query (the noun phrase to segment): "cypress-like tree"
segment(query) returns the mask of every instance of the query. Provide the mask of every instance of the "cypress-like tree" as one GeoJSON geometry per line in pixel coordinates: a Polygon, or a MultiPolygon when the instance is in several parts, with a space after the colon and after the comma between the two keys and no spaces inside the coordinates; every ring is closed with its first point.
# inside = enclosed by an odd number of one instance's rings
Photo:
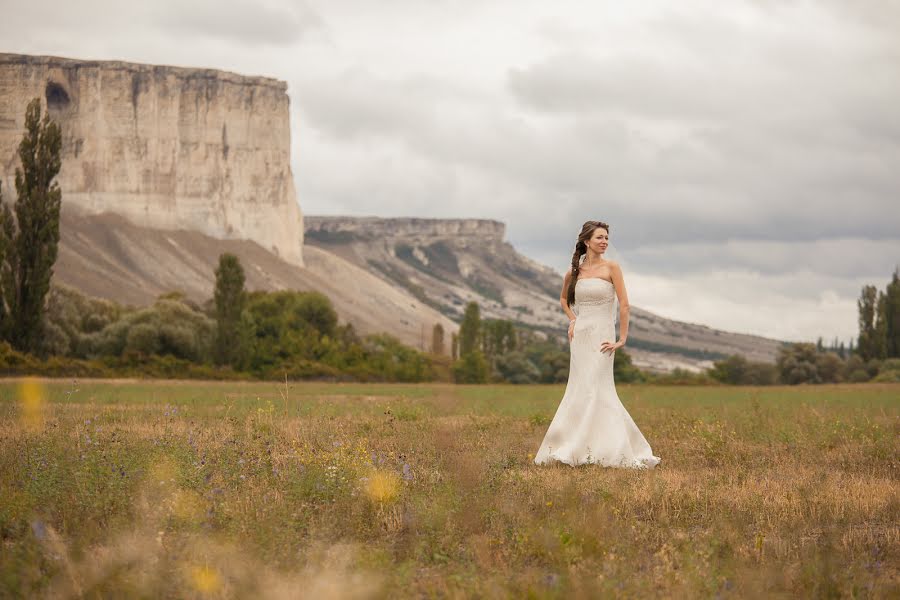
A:
{"type": "Polygon", "coordinates": [[[888,319],[887,312],[887,298],[885,292],[879,291],[877,295],[873,339],[873,358],[884,359],[887,355],[888,327],[887,321],[888,319]]]}
{"type": "Polygon", "coordinates": [[[215,271],[216,283],[214,295],[217,326],[217,332],[215,348],[215,358],[218,363],[237,366],[242,359],[245,341],[241,333],[242,314],[246,303],[245,274],[238,257],[229,253],[223,253],[220,257],[218,266],[215,271]]]}
{"type": "Polygon", "coordinates": [[[432,353],[438,355],[444,355],[444,331],[443,327],[440,323],[436,323],[433,327],[432,334],[432,353]]]}
{"type": "Polygon", "coordinates": [[[871,285],[867,285],[862,288],[861,295],[858,301],[859,319],[859,333],[857,347],[857,352],[863,360],[867,361],[876,356],[875,316],[876,310],[877,288],[871,285]]]}
{"type": "Polygon", "coordinates": [[[885,294],[886,303],[885,310],[885,320],[886,354],[888,358],[895,358],[900,357],[900,268],[895,268],[891,281],[887,286],[885,294]]]}
{"type": "Polygon", "coordinates": [[[5,253],[2,278],[4,302],[6,306],[7,326],[4,333],[15,348],[35,353],[40,350],[44,320],[44,305],[58,252],[61,190],[54,180],[60,169],[61,128],[45,114],[42,120],[40,98],[34,98],[26,108],[25,132],[17,150],[22,167],[15,170],[15,182],[17,197],[14,208],[15,224],[4,214],[4,237],[9,243],[5,253]]]}
{"type": "Polygon", "coordinates": [[[8,307],[6,303],[6,283],[9,278],[7,274],[8,269],[8,265],[6,261],[6,255],[12,240],[13,230],[12,216],[8,207],[3,201],[2,181],[0,181],[0,339],[6,339],[8,327],[8,307]]]}
{"type": "Polygon", "coordinates": [[[460,327],[459,334],[459,357],[463,358],[470,352],[479,349],[481,333],[481,324],[479,304],[473,301],[467,304],[460,327]]]}

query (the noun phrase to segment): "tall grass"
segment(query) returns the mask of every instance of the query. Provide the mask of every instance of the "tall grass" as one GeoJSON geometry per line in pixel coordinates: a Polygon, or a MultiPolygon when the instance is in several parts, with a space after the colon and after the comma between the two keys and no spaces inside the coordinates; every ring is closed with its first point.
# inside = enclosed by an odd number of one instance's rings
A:
{"type": "Polygon", "coordinates": [[[0,596],[281,597],[524,597],[897,597],[900,559],[900,509],[897,482],[900,385],[737,388],[619,386],[620,396],[663,463],[653,471],[533,465],[533,456],[562,395],[563,386],[495,386],[57,381],[30,383],[10,380],[0,386],[0,596]]]}

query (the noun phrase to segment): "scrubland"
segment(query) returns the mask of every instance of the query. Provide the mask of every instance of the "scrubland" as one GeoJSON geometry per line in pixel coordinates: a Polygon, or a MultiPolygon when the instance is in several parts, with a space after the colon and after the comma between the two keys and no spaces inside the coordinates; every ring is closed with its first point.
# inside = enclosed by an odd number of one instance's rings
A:
{"type": "Polygon", "coordinates": [[[368,384],[5,380],[0,387],[0,597],[310,597],[391,598],[395,597],[572,598],[611,597],[897,597],[900,593],[900,507],[898,489],[900,384],[751,387],[618,386],[621,399],[663,463],[649,471],[533,464],[532,459],[562,394],[563,386],[368,384]]]}

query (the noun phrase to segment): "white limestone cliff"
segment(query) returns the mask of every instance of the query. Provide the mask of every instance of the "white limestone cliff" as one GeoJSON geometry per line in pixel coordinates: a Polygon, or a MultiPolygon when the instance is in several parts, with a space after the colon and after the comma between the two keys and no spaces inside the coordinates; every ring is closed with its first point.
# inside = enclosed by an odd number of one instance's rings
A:
{"type": "Polygon", "coordinates": [[[290,164],[289,100],[284,82],[264,77],[251,77],[215,70],[160,66],[114,61],[87,61],[53,57],[0,53],[0,176],[7,201],[14,197],[14,172],[18,163],[17,148],[23,133],[26,104],[34,97],[40,97],[45,110],[61,125],[63,135],[62,166],[58,179],[62,190],[64,210],[76,209],[82,214],[116,213],[139,225],[161,229],[197,231],[219,239],[251,239],[292,264],[303,266],[303,217],[298,205],[290,164]]]}

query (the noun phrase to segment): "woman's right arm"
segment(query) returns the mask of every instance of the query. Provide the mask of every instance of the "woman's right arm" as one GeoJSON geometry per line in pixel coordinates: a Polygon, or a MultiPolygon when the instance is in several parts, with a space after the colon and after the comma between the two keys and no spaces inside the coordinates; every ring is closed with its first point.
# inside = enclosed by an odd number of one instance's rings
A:
{"type": "Polygon", "coordinates": [[[570,283],[572,275],[571,271],[567,271],[565,275],[560,297],[560,305],[567,316],[569,320],[568,335],[570,343],[571,342],[574,330],[574,323],[576,319],[576,316],[569,305],[567,300],[569,283],[570,283]]]}

